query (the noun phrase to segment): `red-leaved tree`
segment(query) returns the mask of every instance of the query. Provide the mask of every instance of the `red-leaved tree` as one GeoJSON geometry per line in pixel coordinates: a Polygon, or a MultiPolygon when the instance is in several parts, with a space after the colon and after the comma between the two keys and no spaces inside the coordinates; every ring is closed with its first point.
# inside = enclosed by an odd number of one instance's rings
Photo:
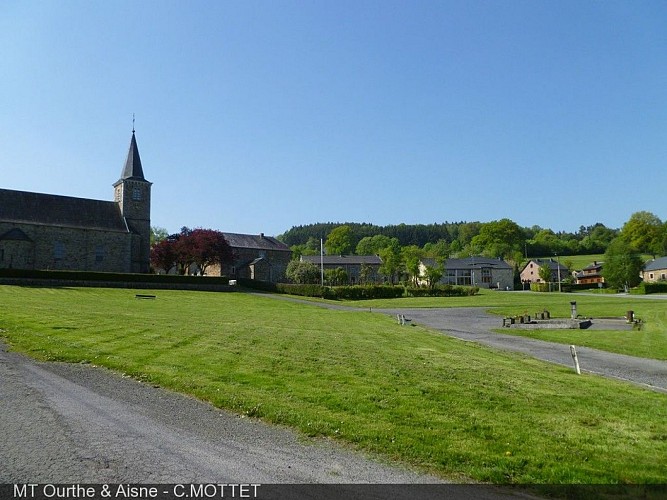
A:
{"type": "Polygon", "coordinates": [[[184,226],[179,234],[174,234],[154,245],[151,250],[151,262],[154,267],[164,269],[168,271],[176,265],[179,274],[185,274],[192,264],[196,264],[203,275],[210,265],[228,263],[233,260],[233,251],[220,231],[198,228],[192,230],[184,226]]]}

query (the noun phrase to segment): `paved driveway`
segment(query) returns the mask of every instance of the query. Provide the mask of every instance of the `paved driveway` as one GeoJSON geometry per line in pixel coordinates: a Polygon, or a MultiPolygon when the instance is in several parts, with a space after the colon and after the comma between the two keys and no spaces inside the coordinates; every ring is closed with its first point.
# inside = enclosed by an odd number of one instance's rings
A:
{"type": "MultiPolygon", "coordinates": [[[[487,345],[499,349],[523,353],[542,360],[568,366],[574,366],[568,345],[491,332],[502,327],[502,318],[486,313],[484,308],[422,308],[420,309],[384,309],[375,311],[393,315],[402,314],[417,324],[432,328],[450,336],[487,345]]],[[[667,392],[667,361],[654,360],[610,353],[594,349],[577,346],[577,354],[582,371],[593,373],[625,380],[662,392],[667,392]]]]}
{"type": "MultiPolygon", "coordinates": [[[[462,340],[471,341],[508,351],[519,352],[545,361],[573,367],[573,362],[568,345],[493,332],[493,330],[502,328],[502,318],[486,312],[487,308],[464,307],[466,308],[419,308],[373,309],[373,312],[392,315],[403,314],[413,322],[462,340]]],[[[667,393],[667,361],[655,360],[611,353],[590,348],[576,346],[581,371],[628,381],[656,391],[667,393]]],[[[262,296],[280,300],[285,300],[332,309],[358,311],[363,308],[297,299],[290,297],[272,294],[262,294],[262,296]]]]}

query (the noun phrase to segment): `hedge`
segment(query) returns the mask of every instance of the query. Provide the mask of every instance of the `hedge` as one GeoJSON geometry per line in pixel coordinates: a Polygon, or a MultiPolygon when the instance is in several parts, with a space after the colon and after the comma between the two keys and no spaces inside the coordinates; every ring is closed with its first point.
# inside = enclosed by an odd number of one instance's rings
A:
{"type": "Polygon", "coordinates": [[[413,287],[405,289],[407,296],[414,297],[452,297],[475,296],[479,291],[479,287],[473,286],[443,285],[439,285],[433,288],[417,288],[413,287]]]}
{"type": "Polygon", "coordinates": [[[667,293],[667,282],[663,281],[658,282],[643,282],[639,285],[640,293],[646,294],[661,293],[667,293]]]}
{"type": "Polygon", "coordinates": [[[118,273],[83,271],[49,270],[5,269],[0,269],[0,278],[11,278],[41,280],[101,282],[144,283],[195,284],[224,285],[228,285],[229,281],[228,277],[196,276],[166,275],[131,273],[118,273]]]}
{"type": "Polygon", "coordinates": [[[388,299],[403,297],[438,297],[469,296],[476,295],[479,291],[479,287],[475,287],[448,285],[442,285],[432,288],[407,288],[403,286],[381,285],[370,285],[338,286],[332,287],[313,284],[299,284],[271,283],[245,279],[239,279],[238,284],[245,287],[270,292],[311,297],[318,297],[333,300],[355,300],[388,299]]]}

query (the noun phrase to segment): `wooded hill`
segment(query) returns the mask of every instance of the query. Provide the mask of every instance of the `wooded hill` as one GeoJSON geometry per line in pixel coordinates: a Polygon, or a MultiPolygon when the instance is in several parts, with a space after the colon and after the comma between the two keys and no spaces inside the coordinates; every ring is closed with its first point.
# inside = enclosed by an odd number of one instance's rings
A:
{"type": "MultiPolygon", "coordinates": [[[[427,224],[406,224],[379,226],[367,223],[350,223],[329,222],[295,226],[277,238],[291,247],[304,245],[313,246],[316,241],[318,248],[320,239],[326,240],[333,229],[344,225],[350,227],[353,249],[362,238],[380,235],[397,239],[401,247],[413,245],[418,247],[443,241],[457,249],[462,249],[468,246],[484,225],[494,223],[468,222],[450,222],[427,224]]],[[[523,237],[521,242],[514,242],[520,245],[521,252],[530,255],[552,255],[557,252],[561,255],[570,255],[604,253],[611,240],[619,234],[619,230],[606,228],[603,224],[597,223],[592,226],[581,226],[577,233],[557,232],[537,226],[521,229],[523,237]]]]}

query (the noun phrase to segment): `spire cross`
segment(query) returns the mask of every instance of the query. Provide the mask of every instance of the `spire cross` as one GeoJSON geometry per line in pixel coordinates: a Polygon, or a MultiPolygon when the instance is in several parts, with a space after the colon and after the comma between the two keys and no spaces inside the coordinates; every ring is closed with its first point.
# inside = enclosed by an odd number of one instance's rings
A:
{"type": "Polygon", "coordinates": [[[132,132],[134,135],[135,131],[135,115],[133,112],[133,125],[132,132]]]}

